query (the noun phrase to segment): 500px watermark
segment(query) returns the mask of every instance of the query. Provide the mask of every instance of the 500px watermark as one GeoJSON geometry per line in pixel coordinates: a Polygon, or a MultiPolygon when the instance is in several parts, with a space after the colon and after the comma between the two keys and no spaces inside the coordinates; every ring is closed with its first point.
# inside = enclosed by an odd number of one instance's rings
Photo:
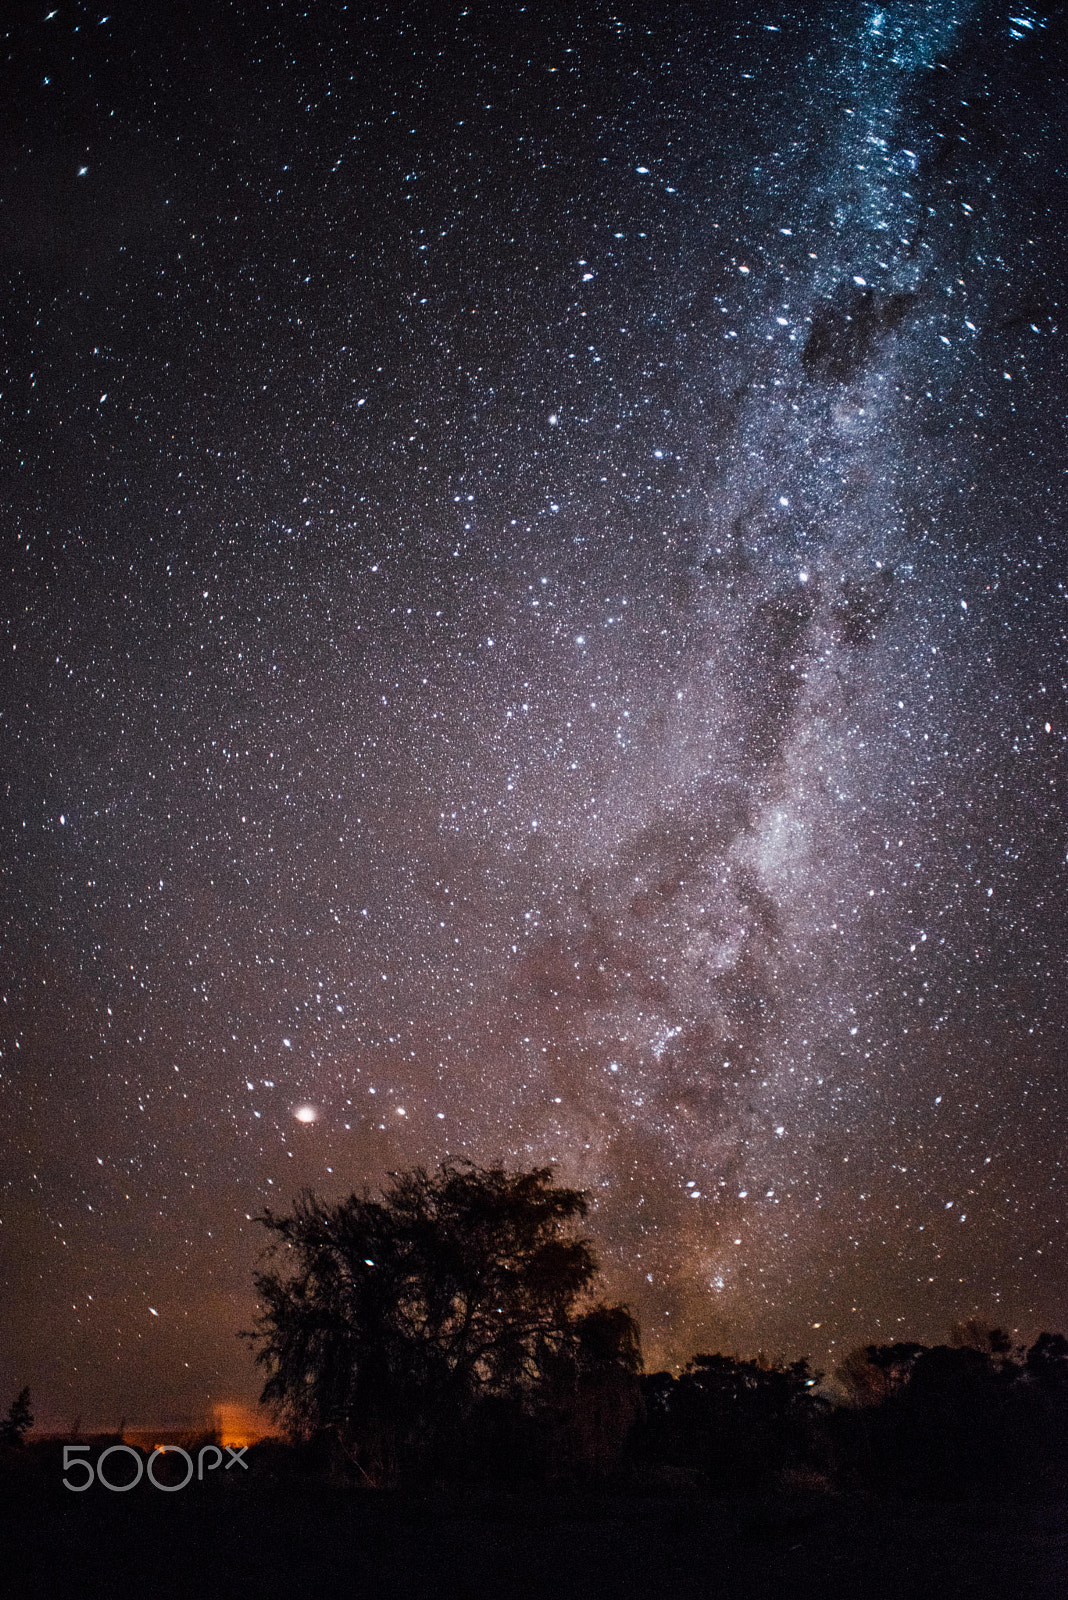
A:
{"type": "MultiPolygon", "coordinates": [[[[96,1481],[112,1492],[126,1492],[134,1488],[145,1474],[155,1488],[165,1492],[175,1492],[186,1487],[194,1478],[194,1463],[192,1455],[181,1446],[171,1444],[155,1446],[146,1463],[138,1449],[124,1443],[115,1443],[103,1449],[95,1463],[85,1457],[90,1445],[66,1444],[63,1450],[63,1469],[65,1473],[79,1471],[85,1474],[83,1481],[73,1481],[65,1476],[62,1481],[65,1487],[75,1492],[84,1492],[96,1481]],[[155,1471],[157,1460],[168,1454],[184,1458],[186,1473],[178,1482],[161,1482],[155,1471]],[[136,1469],[134,1476],[125,1482],[117,1482],[105,1473],[105,1462],[111,1457],[124,1454],[132,1459],[136,1469]]],[[[233,1447],[206,1444],[197,1451],[195,1474],[198,1481],[203,1481],[205,1471],[215,1471],[223,1462],[223,1450],[231,1458],[225,1462],[224,1470],[228,1471],[237,1463],[247,1472],[248,1465],[243,1458],[249,1446],[233,1447]]]]}

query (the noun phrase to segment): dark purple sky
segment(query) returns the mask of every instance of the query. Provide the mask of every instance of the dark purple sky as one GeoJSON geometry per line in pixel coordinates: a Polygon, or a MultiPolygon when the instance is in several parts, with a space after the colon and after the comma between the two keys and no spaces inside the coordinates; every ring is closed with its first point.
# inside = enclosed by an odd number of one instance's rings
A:
{"type": "Polygon", "coordinates": [[[31,1385],[40,1420],[184,1417],[259,1387],[236,1330],[250,1323],[258,1212],[310,1184],[329,1197],[444,1156],[543,1164],[588,1187],[609,1287],[639,1312],[651,1365],[705,1349],[810,1353],[821,1367],[869,1339],[941,1339],[956,1318],[980,1314],[1029,1335],[1067,1322],[1063,1232],[1065,949],[1065,36],[1063,19],[1002,5],[564,6],[265,5],[17,9],[4,37],[0,172],[3,523],[0,1102],[4,1323],[0,1382],[31,1385]]]}

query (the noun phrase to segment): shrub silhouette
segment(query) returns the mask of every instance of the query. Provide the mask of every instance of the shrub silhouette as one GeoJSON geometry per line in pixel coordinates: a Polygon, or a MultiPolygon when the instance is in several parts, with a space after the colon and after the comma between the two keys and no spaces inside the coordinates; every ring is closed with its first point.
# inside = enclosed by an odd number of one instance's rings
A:
{"type": "Polygon", "coordinates": [[[21,1447],[25,1442],[25,1436],[33,1424],[34,1419],[30,1405],[30,1387],[24,1387],[11,1403],[6,1416],[0,1426],[0,1445],[11,1447],[21,1447]]]}

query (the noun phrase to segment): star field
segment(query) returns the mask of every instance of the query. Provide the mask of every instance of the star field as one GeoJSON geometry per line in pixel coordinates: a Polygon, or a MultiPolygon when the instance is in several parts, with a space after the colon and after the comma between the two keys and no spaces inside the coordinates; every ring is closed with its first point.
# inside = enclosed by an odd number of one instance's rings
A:
{"type": "Polygon", "coordinates": [[[180,1415],[257,1389],[237,1328],[249,1326],[257,1212],[311,1185],[331,1198],[444,1156],[543,1165],[589,1188],[608,1289],[636,1309],[650,1366],[706,1349],[808,1353],[823,1367],[870,1339],[939,1339],[957,1317],[983,1315],[1027,1335],[1066,1323],[1062,1248],[1066,920],[1065,203],[1064,19],[1035,10],[943,0],[759,8],[292,6],[187,7],[181,22],[76,6],[21,11],[4,36],[0,234],[8,329],[0,357],[4,530],[0,1081],[6,1383],[31,1383],[43,1418],[180,1415]]]}

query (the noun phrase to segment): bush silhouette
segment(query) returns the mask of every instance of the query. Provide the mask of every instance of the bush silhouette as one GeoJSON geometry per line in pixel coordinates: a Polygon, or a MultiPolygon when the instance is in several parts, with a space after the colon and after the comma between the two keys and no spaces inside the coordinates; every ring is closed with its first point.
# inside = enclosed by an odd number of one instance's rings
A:
{"type": "Polygon", "coordinates": [[[25,1443],[25,1436],[33,1424],[34,1419],[30,1406],[30,1387],[24,1387],[13,1400],[3,1421],[0,1425],[0,1445],[11,1447],[19,1447],[25,1443]]]}

